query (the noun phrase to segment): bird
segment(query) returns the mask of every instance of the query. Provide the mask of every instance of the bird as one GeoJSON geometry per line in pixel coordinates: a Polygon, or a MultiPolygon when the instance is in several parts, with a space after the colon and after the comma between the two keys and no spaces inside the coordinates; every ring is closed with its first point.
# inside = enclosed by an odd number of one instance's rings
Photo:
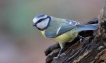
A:
{"type": "Polygon", "coordinates": [[[32,26],[35,26],[39,31],[40,29],[41,34],[45,37],[51,39],[49,40],[53,40],[59,43],[60,46],[60,50],[58,54],[55,58],[58,58],[61,54],[61,53],[64,48],[66,43],[71,42],[77,37],[79,32],[81,31],[92,30],[96,30],[98,28],[98,24],[81,24],[80,22],[72,20],[60,18],[58,18],[44,14],[38,14],[38,15],[34,17],[32,26]]]}

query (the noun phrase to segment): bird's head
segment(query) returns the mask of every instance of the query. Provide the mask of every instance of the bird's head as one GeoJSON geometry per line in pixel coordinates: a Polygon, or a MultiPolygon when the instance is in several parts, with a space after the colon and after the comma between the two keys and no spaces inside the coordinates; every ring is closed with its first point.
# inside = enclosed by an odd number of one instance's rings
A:
{"type": "Polygon", "coordinates": [[[37,27],[39,30],[44,30],[49,26],[51,19],[51,17],[47,15],[41,14],[40,14],[36,16],[35,17],[33,20],[33,26],[37,27]]]}

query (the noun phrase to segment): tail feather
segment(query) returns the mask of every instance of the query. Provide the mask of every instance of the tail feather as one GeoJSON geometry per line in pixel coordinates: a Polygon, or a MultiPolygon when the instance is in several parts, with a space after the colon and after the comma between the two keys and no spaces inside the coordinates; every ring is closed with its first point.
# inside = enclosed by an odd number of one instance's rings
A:
{"type": "Polygon", "coordinates": [[[75,30],[83,31],[86,30],[96,30],[98,28],[98,24],[87,24],[85,25],[80,25],[75,28],[75,30]]]}

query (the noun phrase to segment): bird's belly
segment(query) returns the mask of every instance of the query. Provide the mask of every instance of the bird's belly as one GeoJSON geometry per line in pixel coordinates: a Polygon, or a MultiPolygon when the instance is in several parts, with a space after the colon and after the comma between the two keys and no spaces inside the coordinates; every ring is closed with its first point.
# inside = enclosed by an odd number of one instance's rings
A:
{"type": "MultiPolygon", "coordinates": [[[[63,33],[63,34],[58,36],[54,38],[50,38],[48,39],[55,40],[57,42],[64,43],[69,42],[70,40],[70,42],[77,36],[78,32],[79,31],[70,30],[72,31],[69,31],[65,33],[63,33]]],[[[45,31],[40,32],[44,35],[43,36],[45,36],[44,33],[45,35],[45,31]]]]}
{"type": "Polygon", "coordinates": [[[62,42],[63,43],[71,41],[70,42],[77,36],[77,33],[75,32],[69,32],[71,31],[67,32],[53,39],[54,40],[58,42],[62,42]]]}

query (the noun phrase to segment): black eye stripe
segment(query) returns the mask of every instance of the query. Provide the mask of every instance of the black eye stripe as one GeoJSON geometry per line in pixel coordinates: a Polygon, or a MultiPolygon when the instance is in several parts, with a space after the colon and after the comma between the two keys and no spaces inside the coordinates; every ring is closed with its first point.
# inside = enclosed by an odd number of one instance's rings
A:
{"type": "Polygon", "coordinates": [[[39,19],[36,23],[36,24],[46,19],[48,19],[48,16],[47,18],[39,19]]]}
{"type": "Polygon", "coordinates": [[[38,20],[38,22],[40,22],[48,18],[46,18],[38,20]]]}

